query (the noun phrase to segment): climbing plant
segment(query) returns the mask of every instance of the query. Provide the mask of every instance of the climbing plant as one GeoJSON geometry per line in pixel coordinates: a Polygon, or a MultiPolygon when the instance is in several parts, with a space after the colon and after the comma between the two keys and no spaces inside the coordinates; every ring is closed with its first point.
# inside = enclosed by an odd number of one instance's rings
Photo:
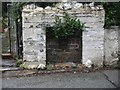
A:
{"type": "Polygon", "coordinates": [[[55,17],[55,22],[53,28],[50,29],[52,30],[48,29],[45,31],[47,32],[49,37],[54,37],[58,39],[59,38],[67,38],[75,34],[76,32],[83,31],[84,27],[84,24],[78,19],[69,15],[67,12],[63,12],[63,18],[61,18],[58,16],[55,17]]]}
{"type": "Polygon", "coordinates": [[[105,28],[109,28],[111,26],[120,26],[120,2],[97,2],[94,4],[99,5],[103,5],[105,12],[105,22],[104,26],[105,28]]]}
{"type": "Polygon", "coordinates": [[[108,2],[110,3],[106,3],[103,5],[105,10],[105,27],[114,26],[120,26],[120,3],[117,2],[115,3],[116,2],[112,3],[108,2]]]}
{"type": "Polygon", "coordinates": [[[57,2],[35,2],[35,5],[39,6],[44,8],[48,6],[54,7],[57,2]]]}

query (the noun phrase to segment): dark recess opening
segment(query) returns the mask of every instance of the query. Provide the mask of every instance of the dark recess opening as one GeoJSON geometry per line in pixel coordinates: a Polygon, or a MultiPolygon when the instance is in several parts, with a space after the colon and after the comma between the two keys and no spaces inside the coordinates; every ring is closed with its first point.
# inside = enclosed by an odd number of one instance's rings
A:
{"type": "Polygon", "coordinates": [[[56,63],[72,62],[75,63],[82,63],[82,31],[77,32],[72,36],[69,38],[63,39],[65,38],[61,39],[57,39],[53,37],[49,37],[52,36],[52,27],[48,27],[45,29],[48,29],[46,33],[46,38],[47,36],[46,41],[46,47],[47,59],[47,63],[55,64],[56,63]]]}

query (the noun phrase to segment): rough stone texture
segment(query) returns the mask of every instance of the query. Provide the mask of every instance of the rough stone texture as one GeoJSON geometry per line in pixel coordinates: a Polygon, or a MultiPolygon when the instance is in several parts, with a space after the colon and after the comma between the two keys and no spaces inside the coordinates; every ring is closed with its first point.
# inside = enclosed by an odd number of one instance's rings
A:
{"type": "Polygon", "coordinates": [[[41,21],[41,17],[37,19],[36,20],[35,16],[31,16],[25,17],[23,15],[23,60],[25,61],[24,65],[25,63],[25,66],[29,68],[29,69],[36,68],[41,64],[47,65],[46,64],[46,37],[44,29],[44,25],[43,27],[39,22],[40,19],[41,21]]]}
{"type": "Polygon", "coordinates": [[[98,16],[94,14],[90,16],[86,17],[82,17],[81,20],[82,21],[83,21],[87,24],[85,24],[87,28],[85,30],[83,33],[83,41],[82,39],[83,43],[83,47],[82,50],[83,48],[83,53],[82,60],[84,65],[88,60],[91,60],[95,66],[102,66],[103,64],[104,48],[104,27],[103,29],[104,21],[104,14],[100,14],[104,12],[103,10],[103,12],[99,12],[98,16]]]}
{"type": "Polygon", "coordinates": [[[117,64],[118,60],[118,44],[119,46],[118,41],[118,32],[119,28],[114,26],[114,27],[109,28],[111,29],[105,29],[105,49],[104,47],[105,55],[105,65],[113,65],[117,64]]]}
{"type": "Polygon", "coordinates": [[[102,7],[96,6],[95,7],[93,2],[89,5],[87,4],[83,6],[81,3],[77,3],[75,2],[73,3],[60,3],[58,6],[49,8],[48,5],[44,10],[43,8],[32,5],[28,5],[24,7],[23,8],[22,16],[23,18],[23,58],[25,62],[30,63],[35,67],[42,63],[44,63],[46,66],[46,40],[45,31],[45,26],[49,27],[53,25],[54,25],[55,18],[54,20],[55,15],[63,17],[62,12],[64,11],[63,9],[67,10],[67,12],[73,16],[75,16],[79,19],[84,23],[85,23],[85,31],[83,32],[82,43],[83,41],[82,50],[82,61],[84,65],[87,60],[91,60],[95,65],[101,66],[103,63],[103,58],[104,52],[103,54],[104,32],[103,26],[104,24],[104,17],[105,13],[102,7]],[[32,62],[39,62],[34,65],[33,64],[35,63],[32,62]]]}
{"type": "Polygon", "coordinates": [[[118,28],[118,57],[120,63],[120,25],[118,28]]]}

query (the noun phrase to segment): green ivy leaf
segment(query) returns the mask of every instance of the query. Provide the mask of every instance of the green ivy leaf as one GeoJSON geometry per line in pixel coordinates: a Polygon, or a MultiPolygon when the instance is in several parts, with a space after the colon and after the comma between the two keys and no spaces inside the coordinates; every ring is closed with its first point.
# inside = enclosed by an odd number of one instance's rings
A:
{"type": "Polygon", "coordinates": [[[55,38],[59,39],[57,38],[67,38],[72,35],[74,35],[76,31],[80,30],[83,31],[84,26],[83,22],[82,24],[79,19],[72,17],[66,12],[63,12],[63,16],[64,14],[63,19],[64,20],[59,19],[61,18],[57,16],[56,15],[54,25],[51,33],[54,33],[52,34],[55,38]]]}

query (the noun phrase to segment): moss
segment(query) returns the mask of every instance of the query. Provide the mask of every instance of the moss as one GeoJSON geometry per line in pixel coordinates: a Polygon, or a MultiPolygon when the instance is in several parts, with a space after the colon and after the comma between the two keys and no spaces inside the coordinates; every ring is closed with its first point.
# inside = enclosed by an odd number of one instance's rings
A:
{"type": "Polygon", "coordinates": [[[50,64],[48,65],[47,66],[47,70],[53,70],[54,69],[54,65],[50,64]]]}
{"type": "Polygon", "coordinates": [[[22,63],[21,65],[20,63],[20,68],[26,69],[27,67],[28,66],[24,64],[26,63],[22,63]]]}
{"type": "Polygon", "coordinates": [[[19,67],[20,67],[21,63],[22,65],[23,63],[22,59],[17,59],[16,66],[19,67]]]}

